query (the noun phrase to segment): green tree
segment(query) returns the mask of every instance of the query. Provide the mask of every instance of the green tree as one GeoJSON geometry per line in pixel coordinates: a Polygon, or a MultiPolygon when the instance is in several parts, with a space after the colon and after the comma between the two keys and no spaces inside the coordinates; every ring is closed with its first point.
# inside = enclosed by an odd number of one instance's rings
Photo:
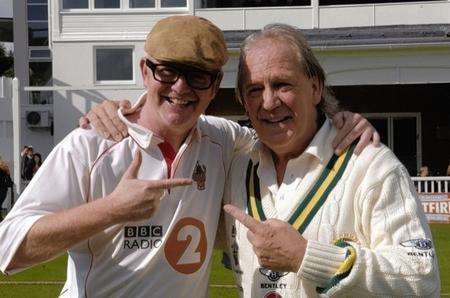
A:
{"type": "Polygon", "coordinates": [[[0,77],[3,76],[10,77],[14,77],[13,60],[13,56],[11,52],[7,53],[7,52],[3,44],[0,44],[0,77]]]}

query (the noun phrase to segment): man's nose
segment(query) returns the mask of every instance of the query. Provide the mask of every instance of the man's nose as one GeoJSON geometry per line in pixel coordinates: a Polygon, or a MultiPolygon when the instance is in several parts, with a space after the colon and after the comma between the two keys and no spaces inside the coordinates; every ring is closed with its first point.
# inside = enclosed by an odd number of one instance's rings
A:
{"type": "Polygon", "coordinates": [[[185,77],[183,76],[185,75],[180,75],[177,81],[172,85],[171,89],[176,92],[180,94],[187,93],[185,92],[190,92],[191,90],[190,86],[188,85],[185,77]]]}
{"type": "Polygon", "coordinates": [[[280,106],[281,104],[280,98],[278,97],[277,93],[270,89],[265,89],[263,93],[263,108],[266,110],[270,111],[280,106]]]}

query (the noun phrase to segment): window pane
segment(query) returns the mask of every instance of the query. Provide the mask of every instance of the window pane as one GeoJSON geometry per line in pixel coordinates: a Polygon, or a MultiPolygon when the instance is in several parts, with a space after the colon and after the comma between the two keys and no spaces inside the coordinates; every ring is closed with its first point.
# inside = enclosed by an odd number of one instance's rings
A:
{"type": "Polygon", "coordinates": [[[29,45],[32,46],[44,46],[48,45],[48,23],[46,22],[29,22],[28,25],[28,30],[29,38],[28,36],[29,45]]]}
{"type": "MultiPolygon", "coordinates": [[[[29,62],[29,70],[30,86],[48,86],[52,85],[52,62],[29,62]]],[[[32,91],[29,97],[30,104],[48,104],[52,103],[53,93],[52,91],[32,91]]]]}
{"type": "Polygon", "coordinates": [[[120,8],[120,0],[95,0],[95,8],[120,8]]]}
{"type": "Polygon", "coordinates": [[[132,8],[154,8],[155,6],[155,1],[153,0],[130,0],[129,7],[132,8]]]}
{"type": "Polygon", "coordinates": [[[186,7],[186,0],[161,0],[161,7],[186,7]]]}
{"type": "Polygon", "coordinates": [[[87,10],[88,6],[88,0],[63,0],[63,9],[69,9],[86,8],[87,10]]]}
{"type": "Polygon", "coordinates": [[[50,62],[31,62],[29,63],[30,85],[33,86],[40,86],[51,85],[52,73],[52,63],[50,62]]]}
{"type": "Polygon", "coordinates": [[[132,57],[133,53],[132,49],[96,49],[96,81],[121,80],[128,81],[133,80],[133,72],[132,57]]]}
{"type": "Polygon", "coordinates": [[[38,59],[43,58],[50,59],[51,57],[51,53],[49,49],[31,49],[30,52],[30,59],[38,59]]]}
{"type": "Polygon", "coordinates": [[[40,20],[47,21],[48,19],[47,9],[47,5],[28,5],[28,20],[40,20]]]}
{"type": "Polygon", "coordinates": [[[27,0],[27,3],[38,3],[47,4],[47,0],[27,0]]]}

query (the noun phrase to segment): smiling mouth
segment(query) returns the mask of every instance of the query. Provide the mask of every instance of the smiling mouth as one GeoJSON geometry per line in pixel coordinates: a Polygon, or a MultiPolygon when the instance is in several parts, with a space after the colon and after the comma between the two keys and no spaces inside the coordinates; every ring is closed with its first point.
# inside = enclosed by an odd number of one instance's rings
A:
{"type": "Polygon", "coordinates": [[[291,116],[285,116],[287,117],[283,117],[278,119],[262,119],[262,123],[263,122],[267,124],[277,124],[286,122],[291,120],[294,118],[291,116]]]}
{"type": "Polygon", "coordinates": [[[197,102],[189,100],[185,100],[177,98],[165,96],[163,96],[164,100],[168,102],[172,105],[183,106],[188,106],[193,105],[197,102]]]}

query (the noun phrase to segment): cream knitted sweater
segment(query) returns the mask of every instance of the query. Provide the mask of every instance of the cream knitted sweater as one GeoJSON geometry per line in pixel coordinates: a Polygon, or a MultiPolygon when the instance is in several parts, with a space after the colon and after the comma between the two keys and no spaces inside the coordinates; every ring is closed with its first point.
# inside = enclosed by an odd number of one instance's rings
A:
{"type": "MultiPolygon", "coordinates": [[[[352,155],[342,176],[302,234],[308,241],[307,250],[298,273],[274,272],[261,268],[246,237],[247,229],[229,216],[225,217],[228,247],[239,288],[243,297],[292,297],[343,296],[361,297],[380,296],[409,296],[438,297],[440,290],[439,273],[429,228],[407,171],[390,150],[384,146],[377,147],[369,146],[358,156],[352,155]]],[[[259,163],[257,174],[260,180],[261,206],[266,218],[276,218],[287,221],[317,180],[332,154],[331,141],[336,132],[327,120],[303,154],[289,163],[282,184],[277,186],[275,170],[269,153],[261,144],[256,146],[251,156],[241,155],[234,159],[225,194],[225,201],[247,210],[247,189],[246,180],[248,163],[251,157],[253,164],[259,163]]]]}

